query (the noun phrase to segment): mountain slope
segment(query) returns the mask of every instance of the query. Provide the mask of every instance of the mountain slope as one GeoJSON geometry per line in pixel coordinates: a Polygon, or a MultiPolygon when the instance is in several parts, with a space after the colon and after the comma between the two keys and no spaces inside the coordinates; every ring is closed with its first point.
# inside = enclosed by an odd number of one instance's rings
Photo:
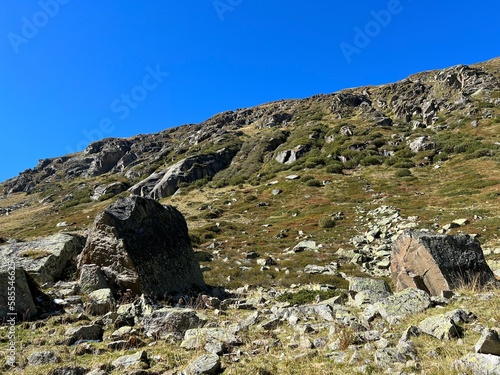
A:
{"type": "MultiPolygon", "coordinates": [[[[284,249],[294,246],[298,239],[313,238],[327,249],[319,257],[325,262],[337,259],[340,251],[352,248],[352,237],[367,230],[366,218],[359,214],[383,205],[396,207],[404,217],[418,216],[415,226],[436,229],[456,218],[465,217],[472,221],[464,230],[482,235],[481,241],[488,248],[498,248],[500,180],[500,57],[483,63],[415,74],[399,82],[380,86],[355,88],[299,100],[285,100],[219,114],[200,124],[185,125],[155,134],[140,135],[127,139],[106,139],[91,144],[82,152],[57,158],[41,160],[37,166],[0,185],[4,193],[0,200],[0,237],[24,239],[65,230],[85,233],[96,214],[120,195],[137,194],[154,197],[165,203],[177,205],[186,216],[196,245],[216,247],[221,261],[213,263],[205,276],[213,283],[229,282],[235,286],[249,283],[253,276],[259,282],[277,283],[280,272],[264,275],[257,268],[241,271],[241,267],[221,262],[225,259],[240,259],[246,251],[256,251],[279,259],[284,249]],[[284,179],[291,174],[299,175],[298,181],[284,179]],[[345,219],[335,221],[336,213],[345,219]]],[[[311,260],[304,256],[302,260],[281,260],[280,268],[295,271],[302,269],[311,260]]],[[[313,276],[287,277],[287,285],[301,278],[313,276]]]]}

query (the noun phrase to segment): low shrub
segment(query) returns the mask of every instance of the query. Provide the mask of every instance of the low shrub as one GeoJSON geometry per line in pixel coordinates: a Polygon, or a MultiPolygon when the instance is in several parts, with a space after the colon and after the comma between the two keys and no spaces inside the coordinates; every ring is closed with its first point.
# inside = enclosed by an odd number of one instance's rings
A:
{"type": "Polygon", "coordinates": [[[405,177],[412,176],[411,170],[404,168],[401,169],[397,170],[395,174],[395,177],[405,177]]]}
{"type": "Polygon", "coordinates": [[[314,187],[319,187],[323,186],[321,182],[315,179],[311,179],[313,180],[308,180],[306,183],[307,186],[314,187]]]}
{"type": "Polygon", "coordinates": [[[340,163],[331,163],[333,164],[329,164],[326,168],[326,172],[328,173],[337,174],[342,174],[343,172],[343,165],[340,163]]]}
{"type": "Polygon", "coordinates": [[[338,296],[343,294],[341,291],[335,290],[318,291],[308,290],[304,289],[294,293],[288,292],[281,295],[275,299],[279,302],[287,302],[293,305],[302,305],[314,302],[317,299],[324,300],[338,296]]]}
{"type": "Polygon", "coordinates": [[[332,228],[335,226],[335,222],[331,216],[327,215],[324,215],[319,221],[319,225],[320,227],[325,229],[332,228]]]}

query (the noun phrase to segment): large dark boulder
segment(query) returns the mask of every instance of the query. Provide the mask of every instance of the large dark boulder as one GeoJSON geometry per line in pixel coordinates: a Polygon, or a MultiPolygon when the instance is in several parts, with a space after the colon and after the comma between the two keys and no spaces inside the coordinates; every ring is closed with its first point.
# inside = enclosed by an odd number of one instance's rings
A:
{"type": "Polygon", "coordinates": [[[450,235],[436,235],[429,232],[407,230],[392,244],[391,265],[391,275],[394,286],[397,291],[410,287],[422,289],[433,295],[440,295],[444,292],[452,290],[462,285],[473,283],[483,285],[495,279],[493,273],[486,262],[480,244],[477,240],[466,234],[450,235]]]}
{"type": "Polygon", "coordinates": [[[110,283],[111,287],[117,292],[129,289],[136,294],[144,294],[154,297],[161,298],[170,293],[190,291],[206,287],[199,264],[195,257],[190,241],[186,222],[182,214],[172,206],[164,206],[152,199],[135,196],[125,198],[121,198],[96,217],[85,247],[78,260],[78,268],[81,269],[84,264],[95,264],[99,266],[110,283]]]}

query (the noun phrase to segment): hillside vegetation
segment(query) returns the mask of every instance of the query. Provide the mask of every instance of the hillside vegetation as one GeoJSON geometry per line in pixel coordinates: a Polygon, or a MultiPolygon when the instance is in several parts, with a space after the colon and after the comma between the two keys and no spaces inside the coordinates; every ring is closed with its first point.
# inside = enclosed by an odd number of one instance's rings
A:
{"type": "MultiPolygon", "coordinates": [[[[41,160],[37,166],[0,185],[0,243],[13,240],[24,241],[60,232],[86,234],[96,215],[119,197],[132,193],[153,197],[162,203],[176,206],[186,217],[193,247],[210,255],[211,260],[202,261],[205,282],[234,291],[238,288],[276,290],[312,289],[327,285],[334,289],[347,287],[345,276],[374,276],[390,283],[388,267],[383,261],[392,240],[406,228],[428,229],[435,232],[452,234],[461,231],[477,236],[493,271],[500,275],[500,57],[483,63],[415,74],[399,82],[378,86],[363,87],[297,100],[283,100],[254,107],[220,113],[200,124],[183,125],[154,134],[140,135],[127,139],[106,139],[93,143],[80,153],[41,160]],[[310,265],[324,266],[335,264],[344,277],[304,270],[310,265]],[[294,252],[294,247],[303,240],[314,241],[315,251],[294,252]],[[382,227],[384,234],[369,238],[375,226],[382,227]],[[450,225],[455,219],[465,219],[458,225],[450,225]]],[[[294,364],[290,358],[278,359],[280,354],[272,348],[259,373],[331,373],[323,361],[308,357],[294,364]]],[[[441,346],[445,362],[426,356],[429,374],[446,374],[452,359],[462,355],[477,339],[480,333],[467,338],[463,348],[441,346]]],[[[482,303],[481,321],[499,325],[498,290],[494,297],[482,303]]],[[[473,309],[475,291],[467,287],[462,292],[464,297],[446,309],[458,308],[461,302],[473,309]]],[[[251,373],[254,363],[244,360],[228,373],[251,373]]],[[[280,302],[303,303],[312,296],[286,294],[280,302]]],[[[176,366],[186,364],[169,348],[164,352],[176,366]]],[[[420,337],[416,342],[424,353],[432,348],[428,338],[420,337]]],[[[335,333],[347,348],[353,340],[347,331],[335,333]]],[[[424,317],[423,313],[402,321],[401,329],[424,317]]],[[[335,365],[337,370],[348,373],[345,365],[335,365]]],[[[266,333],[267,343],[275,338],[266,333]]]]}

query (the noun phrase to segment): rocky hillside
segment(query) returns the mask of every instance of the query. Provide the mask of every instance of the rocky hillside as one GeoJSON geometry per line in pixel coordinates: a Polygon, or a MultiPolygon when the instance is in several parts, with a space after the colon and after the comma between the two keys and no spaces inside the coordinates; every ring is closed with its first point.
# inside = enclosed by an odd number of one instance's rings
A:
{"type": "MultiPolygon", "coordinates": [[[[57,373],[61,361],[75,364],[73,372],[120,373],[124,365],[114,363],[122,356],[133,353],[134,373],[196,373],[195,368],[209,366],[208,373],[217,373],[221,366],[228,373],[378,373],[424,373],[428,374],[473,373],[474,345],[497,348],[500,308],[498,286],[467,274],[479,262],[500,278],[500,57],[483,63],[415,74],[399,82],[375,87],[364,87],[298,100],[285,100],[219,114],[203,122],[127,139],[106,139],[90,144],[83,152],[40,161],[37,166],[0,185],[0,253],[5,260],[14,253],[23,269],[16,277],[28,286],[36,282],[48,305],[35,307],[41,311],[53,311],[52,299],[65,305],[66,314],[21,324],[20,337],[24,350],[17,366],[25,373],[57,373]],[[108,226],[132,215],[147,223],[144,210],[118,208],[130,194],[161,202],[143,204],[155,212],[162,212],[162,204],[184,215],[197,261],[201,263],[204,281],[197,276],[197,285],[209,285],[197,300],[153,303],[130,294],[123,285],[140,294],[138,279],[142,266],[132,266],[141,250],[120,238],[133,232],[137,222],[120,232],[108,226]],[[439,295],[429,296],[436,286],[407,272],[403,263],[394,279],[394,243],[408,228],[425,233],[460,235],[460,241],[475,244],[467,265],[456,253],[447,266],[431,266],[442,276],[439,295]],[[93,260],[79,262],[96,248],[102,259],[107,256],[98,250],[113,248],[118,261],[103,266],[104,278],[118,280],[101,286],[109,294],[92,297],[80,290],[82,269],[102,281],[92,268],[93,260]],[[449,280],[453,266],[464,273],[449,280]],[[191,309],[170,310],[187,304],[191,309]],[[124,257],[127,246],[135,250],[124,257]],[[412,288],[401,291],[401,283],[412,288]]],[[[149,262],[148,285],[161,285],[154,262],[149,262]]],[[[443,244],[432,257],[448,248],[443,244]]],[[[156,225],[152,219],[144,234],[156,225]]],[[[169,242],[170,234],[157,243],[169,242]]],[[[148,248],[162,247],[152,242],[148,248]]]]}

